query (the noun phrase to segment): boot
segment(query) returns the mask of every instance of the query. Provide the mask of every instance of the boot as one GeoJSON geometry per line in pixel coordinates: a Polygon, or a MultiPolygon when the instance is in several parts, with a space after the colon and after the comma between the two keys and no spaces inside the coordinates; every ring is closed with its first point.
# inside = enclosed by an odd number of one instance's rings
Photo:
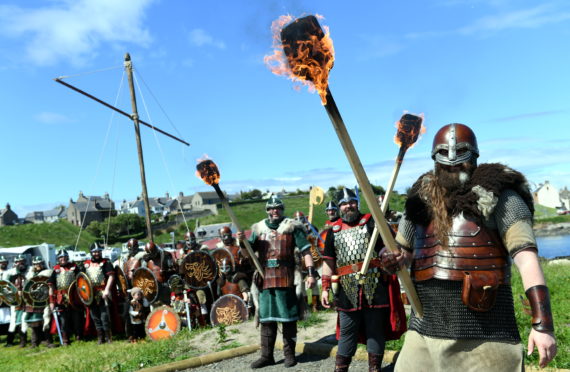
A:
{"type": "Polygon", "coordinates": [[[69,334],[68,336],[67,332],[63,332],[61,333],[62,337],[63,346],[68,346],[70,345],[69,334]]]}
{"type": "Polygon", "coordinates": [[[20,343],[19,347],[22,348],[24,348],[26,346],[27,342],[27,334],[25,332],[21,332],[21,330],[19,334],[20,336],[20,343]]]}
{"type": "Polygon", "coordinates": [[[275,342],[277,335],[277,323],[272,322],[270,323],[261,323],[261,357],[252,363],[251,366],[252,369],[256,369],[275,364],[274,355],[273,356],[275,342]]]}
{"type": "Polygon", "coordinates": [[[382,361],[383,359],[383,354],[378,354],[370,353],[369,351],[368,356],[369,372],[381,372],[382,361]]]}
{"type": "Polygon", "coordinates": [[[287,368],[294,367],[297,363],[295,356],[296,339],[297,331],[297,325],[295,320],[294,322],[290,322],[282,323],[283,327],[283,342],[284,362],[284,366],[287,368]]]}
{"type": "Polygon", "coordinates": [[[3,346],[6,347],[14,346],[14,344],[15,332],[9,332],[7,333],[6,344],[3,346]]]}
{"type": "Polygon", "coordinates": [[[41,338],[41,331],[39,327],[32,327],[31,330],[31,343],[30,348],[35,348],[39,347],[39,343],[41,338]]]}
{"type": "Polygon", "coordinates": [[[318,303],[319,305],[318,296],[316,295],[312,295],[312,304],[311,302],[312,310],[313,312],[317,312],[319,310],[318,303]]]}
{"type": "Polygon", "coordinates": [[[106,330],[105,332],[106,336],[106,340],[108,344],[112,343],[112,334],[111,330],[106,330]]]}
{"type": "Polygon", "coordinates": [[[335,367],[334,372],[348,372],[349,366],[351,362],[352,358],[353,357],[348,357],[338,354],[336,356],[335,367]]]}
{"type": "Polygon", "coordinates": [[[41,342],[43,343],[44,341],[46,345],[48,348],[53,348],[58,346],[58,345],[53,343],[52,339],[52,335],[48,332],[50,331],[46,331],[44,332],[45,338],[45,340],[41,342]]]}
{"type": "Polygon", "coordinates": [[[102,330],[96,330],[97,334],[97,342],[99,345],[104,343],[104,335],[102,330]]]}

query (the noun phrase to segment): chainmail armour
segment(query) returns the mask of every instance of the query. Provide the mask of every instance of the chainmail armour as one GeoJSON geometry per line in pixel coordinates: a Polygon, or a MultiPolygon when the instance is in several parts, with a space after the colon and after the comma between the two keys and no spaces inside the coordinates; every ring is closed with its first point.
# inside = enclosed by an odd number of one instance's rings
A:
{"type": "Polygon", "coordinates": [[[99,287],[104,285],[105,283],[105,276],[103,272],[103,265],[101,264],[95,263],[91,263],[86,269],[86,273],[89,278],[91,281],[93,286],[95,287],[99,287]]]}
{"type": "Polygon", "coordinates": [[[73,282],[75,279],[75,272],[72,270],[66,270],[62,268],[59,272],[56,278],[57,288],[59,290],[67,290],[73,282]]]}
{"type": "MultiPolygon", "coordinates": [[[[340,267],[355,264],[364,261],[370,237],[366,225],[356,227],[339,231],[334,236],[334,244],[336,252],[336,258],[337,266],[340,267]]],[[[363,288],[364,295],[369,305],[372,305],[374,295],[382,274],[379,268],[370,268],[364,280],[363,288]]],[[[340,283],[349,300],[354,307],[358,307],[359,302],[358,300],[359,284],[356,278],[356,273],[340,276],[340,283]]],[[[378,257],[377,252],[373,251],[372,259],[378,257]]]]}

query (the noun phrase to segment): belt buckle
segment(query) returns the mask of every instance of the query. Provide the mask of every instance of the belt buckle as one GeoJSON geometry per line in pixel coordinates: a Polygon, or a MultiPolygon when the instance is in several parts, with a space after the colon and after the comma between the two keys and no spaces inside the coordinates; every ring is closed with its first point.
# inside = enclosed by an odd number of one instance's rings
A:
{"type": "Polygon", "coordinates": [[[267,260],[267,267],[270,268],[278,268],[279,266],[279,264],[278,259],[272,258],[267,260]]]}
{"type": "Polygon", "coordinates": [[[358,264],[356,263],[351,265],[351,268],[355,274],[356,273],[360,270],[359,269],[358,264]]]}

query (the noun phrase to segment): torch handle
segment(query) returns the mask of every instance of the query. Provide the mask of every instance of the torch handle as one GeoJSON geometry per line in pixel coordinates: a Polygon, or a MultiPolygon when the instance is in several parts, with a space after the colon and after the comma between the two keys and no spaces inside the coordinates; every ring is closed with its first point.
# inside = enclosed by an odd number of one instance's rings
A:
{"type": "MultiPolygon", "coordinates": [[[[361,163],[336,104],[328,87],[327,88],[327,103],[324,105],[335,130],[355,176],[370,210],[383,241],[386,246],[394,252],[398,249],[395,241],[385,219],[380,207],[377,202],[367,176],[361,163]]],[[[408,272],[405,270],[400,270],[397,274],[415,312],[419,317],[423,317],[423,309],[420,302],[408,272]]]]}
{"type": "MultiPolygon", "coordinates": [[[[381,211],[384,216],[386,212],[388,207],[388,201],[391,195],[400,167],[401,167],[403,155],[402,157],[398,156],[385,194],[382,202],[381,211]]],[[[378,227],[375,225],[373,232],[370,239],[365,257],[360,273],[363,277],[367,273],[372,257],[373,252],[377,242],[379,234],[378,227]]]]}
{"type": "MultiPolygon", "coordinates": [[[[225,196],[220,189],[218,184],[214,184],[213,186],[215,190],[220,198],[223,206],[228,214],[232,222],[238,231],[242,231],[237,219],[234,213],[225,196]]],[[[260,263],[252,248],[247,239],[244,239],[243,242],[249,255],[261,277],[264,278],[264,272],[260,263]]]]}

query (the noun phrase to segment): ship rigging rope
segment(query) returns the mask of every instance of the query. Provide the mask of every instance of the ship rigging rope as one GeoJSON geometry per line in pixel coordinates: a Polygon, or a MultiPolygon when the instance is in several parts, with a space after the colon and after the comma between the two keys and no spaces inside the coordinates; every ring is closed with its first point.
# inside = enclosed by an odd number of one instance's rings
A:
{"type": "MultiPolygon", "coordinates": [[[[98,177],[101,166],[102,161],[108,141],[110,132],[115,115],[115,111],[112,111],[109,120],[104,140],[98,161],[95,173],[90,186],[90,189],[92,189],[98,177]]],[[[75,245],[76,249],[77,249],[85,222],[91,201],[91,196],[89,196],[86,207],[84,216],[81,221],[80,228],[75,245]]],[[[119,86],[115,100],[114,104],[117,105],[124,81],[125,74],[124,70],[122,76],[119,86]]],[[[78,211],[79,213],[82,211],[78,211]]],[[[81,215],[78,216],[81,217],[81,215]]]]}
{"type": "MultiPolygon", "coordinates": [[[[169,168],[165,158],[163,150],[159,140],[156,134],[156,131],[152,130],[153,135],[158,148],[160,153],[163,164],[168,176],[171,188],[175,190],[173,179],[169,168]]],[[[151,117],[142,91],[138,82],[137,75],[139,75],[138,73],[135,75],[133,75],[135,83],[140,95],[149,123],[154,126],[154,124],[151,117]]],[[[187,231],[189,231],[188,223],[182,209],[182,199],[180,199],[178,204],[178,208],[183,218],[184,223],[186,227],[187,231]]]]}
{"type": "Polygon", "coordinates": [[[120,66],[116,66],[85,72],[76,74],[60,76],[56,79],[62,80],[73,77],[76,77],[88,75],[101,72],[118,69],[122,69],[123,67],[121,64],[120,66]]]}

